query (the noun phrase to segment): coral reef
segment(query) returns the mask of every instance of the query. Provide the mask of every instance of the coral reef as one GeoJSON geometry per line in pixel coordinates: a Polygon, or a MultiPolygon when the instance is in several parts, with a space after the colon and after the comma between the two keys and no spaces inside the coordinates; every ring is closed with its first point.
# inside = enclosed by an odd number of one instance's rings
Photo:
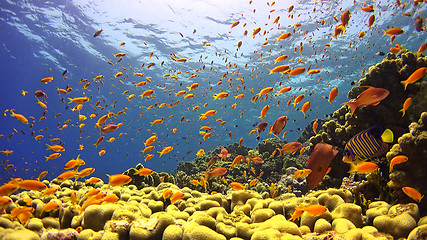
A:
{"type": "MultiPolygon", "coordinates": [[[[426,154],[427,156],[427,112],[423,112],[417,122],[414,122],[409,125],[409,132],[404,134],[398,139],[398,143],[394,145],[386,155],[388,161],[391,161],[392,158],[398,155],[403,155],[408,157],[408,161],[394,166],[392,171],[390,174],[390,180],[387,185],[391,188],[396,191],[395,196],[402,201],[413,201],[402,192],[401,188],[405,186],[411,186],[418,189],[421,192],[427,192],[427,186],[424,182],[425,178],[425,169],[427,169],[426,154]]],[[[421,210],[424,214],[427,210],[427,206],[425,201],[421,201],[421,210]]]]}

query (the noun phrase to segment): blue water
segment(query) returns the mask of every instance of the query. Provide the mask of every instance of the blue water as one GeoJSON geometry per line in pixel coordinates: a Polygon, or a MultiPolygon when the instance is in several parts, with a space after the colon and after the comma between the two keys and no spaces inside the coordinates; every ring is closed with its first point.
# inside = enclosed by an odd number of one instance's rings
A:
{"type": "MultiPolygon", "coordinates": [[[[207,152],[219,146],[225,146],[244,138],[243,145],[257,147],[256,135],[247,135],[259,121],[258,117],[262,108],[268,103],[271,107],[264,120],[271,125],[280,115],[288,116],[286,141],[296,141],[302,130],[313,120],[327,116],[340,107],[346,99],[352,82],[362,77],[362,72],[383,59],[375,54],[380,51],[387,53],[393,44],[400,44],[414,52],[425,42],[426,32],[416,32],[413,23],[416,16],[426,16],[426,5],[414,6],[408,2],[405,8],[396,6],[396,1],[368,1],[367,5],[374,4],[375,13],[362,12],[363,1],[325,1],[318,3],[311,1],[278,1],[272,8],[264,1],[192,1],[24,1],[11,1],[1,0],[0,5],[0,28],[2,33],[0,51],[1,78],[0,99],[1,110],[12,109],[28,118],[33,115],[35,121],[32,129],[6,114],[0,119],[0,150],[13,150],[14,154],[0,156],[3,167],[13,163],[12,169],[0,170],[1,183],[13,177],[34,178],[43,170],[48,170],[47,179],[52,179],[62,172],[65,163],[79,154],[86,162],[86,167],[96,167],[94,175],[106,179],[106,174],[120,173],[140,162],[156,171],[174,171],[179,161],[191,161],[201,147],[207,152]],[[268,75],[275,58],[283,54],[291,56],[283,64],[321,70],[319,74],[310,76],[306,73],[288,78],[279,74],[268,75]],[[105,139],[98,147],[92,146],[101,135],[94,125],[99,117],[110,112],[116,113],[127,107],[126,114],[108,119],[107,123],[124,123],[117,131],[105,135],[105,139]],[[277,87],[280,80],[284,86],[292,86],[294,90],[275,98],[271,93],[266,101],[251,102],[251,97],[265,87],[277,87]],[[45,156],[51,155],[44,144],[51,144],[48,136],[60,138],[66,149],[58,159],[45,161],[45,156]],[[335,39],[332,35],[341,15],[346,10],[351,10],[351,18],[346,34],[335,39]],[[79,112],[89,118],[78,122],[78,113],[70,110],[75,104],[68,104],[68,97],[79,97],[85,95],[92,98],[79,112]],[[154,158],[144,163],[143,142],[154,132],[160,137],[155,143],[154,158]],[[33,93],[40,89],[48,95],[46,120],[39,122],[43,109],[37,103],[33,93]],[[199,83],[194,99],[185,99],[174,94],[195,82],[199,83]],[[393,27],[401,28],[406,31],[391,44],[388,36],[383,36],[382,30],[393,27]],[[307,90],[306,97],[296,108],[287,106],[287,102],[307,90]],[[200,126],[210,126],[214,128],[211,138],[204,140],[199,133],[200,126]],[[278,42],[274,39],[284,32],[293,32],[296,23],[301,24],[289,39],[278,42]],[[326,98],[333,87],[339,87],[339,94],[331,106],[326,98]],[[179,104],[174,107],[145,109],[157,102],[171,104],[178,100],[179,104]],[[216,110],[217,114],[207,120],[197,120],[206,110],[216,110]],[[156,92],[148,101],[137,96],[149,88],[156,92]],[[229,98],[213,101],[213,95],[223,91],[230,93],[229,98]],[[167,146],[173,146],[173,151],[159,158],[157,151],[167,146]],[[307,101],[311,101],[311,108],[305,116],[298,109],[307,101]],[[68,95],[58,94],[55,89],[67,86],[73,89],[68,95]],[[173,52],[180,58],[188,58],[187,63],[175,62],[168,55],[173,52]],[[371,13],[376,15],[374,26],[370,31],[366,24],[371,13]],[[145,81],[147,76],[153,81],[142,87],[135,87],[132,82],[145,81]],[[82,89],[83,83],[78,83],[82,77],[92,82],[87,91],[82,89]],[[176,82],[162,76],[165,74],[176,75],[176,71],[181,71],[176,82]],[[119,52],[127,54],[119,64],[113,55],[119,52]],[[94,105],[99,99],[104,109],[93,110],[89,104],[94,105]],[[151,126],[150,122],[165,117],[164,124],[151,126]],[[99,74],[104,75],[103,85],[92,80],[99,74]],[[262,31],[253,39],[249,35],[258,26],[262,31]],[[45,136],[37,142],[31,135],[32,131],[45,136]],[[53,75],[54,80],[46,85],[40,79],[53,75]],[[220,86],[216,84],[226,72],[230,73],[220,86]],[[86,124],[78,142],[80,122],[86,124]],[[230,33],[230,26],[236,20],[241,22],[230,33]],[[367,31],[363,40],[356,37],[360,31],[367,31]],[[272,21],[280,15],[280,29],[272,21]],[[287,8],[295,4],[291,19],[287,8]],[[145,78],[134,76],[133,72],[145,73],[145,78]],[[97,37],[92,36],[101,27],[104,31],[97,37]],[[63,130],[58,129],[68,120],[69,127],[63,130]],[[130,93],[137,95],[132,101],[126,100],[130,93]],[[97,156],[101,148],[107,150],[104,156],[97,156]],[[221,118],[228,123],[221,126],[216,118],[221,118]],[[244,88],[238,80],[238,76],[245,79],[244,88]],[[121,77],[113,78],[118,71],[125,73],[121,77]],[[242,47],[236,52],[238,41],[243,41],[242,47]],[[233,99],[238,94],[246,94],[242,99],[233,99]],[[112,143],[106,142],[111,136],[117,139],[112,143]],[[21,96],[21,90],[29,91],[26,96],[21,96]],[[147,65],[152,62],[156,65],[147,70],[147,65]],[[190,110],[195,106],[201,107],[197,112],[190,110]],[[193,73],[199,74],[195,78],[187,79],[193,73]],[[89,115],[97,113],[97,117],[90,120],[89,115]],[[304,47],[300,55],[299,48],[301,41],[304,47]],[[171,128],[178,128],[176,134],[172,134],[171,128]],[[65,69],[67,78],[63,80],[62,74],[65,69]],[[84,150],[77,150],[80,144],[84,145],[84,150]],[[231,109],[232,103],[237,103],[236,109],[231,109]],[[233,135],[233,141],[228,136],[229,130],[233,135]],[[203,41],[211,45],[204,47],[203,41]],[[259,60],[262,52],[264,61],[259,60]],[[242,36],[247,29],[248,36],[242,36]],[[408,12],[412,16],[402,16],[408,12]],[[319,24],[323,18],[325,25],[319,24]],[[324,47],[329,42],[332,47],[324,47]],[[115,108],[111,107],[116,99],[115,108]],[[186,119],[180,122],[182,115],[186,119]],[[128,94],[121,94],[128,89],[128,94]],[[298,62],[299,57],[304,63],[298,62]]],[[[269,137],[265,131],[261,136],[261,140],[269,137]]]]}

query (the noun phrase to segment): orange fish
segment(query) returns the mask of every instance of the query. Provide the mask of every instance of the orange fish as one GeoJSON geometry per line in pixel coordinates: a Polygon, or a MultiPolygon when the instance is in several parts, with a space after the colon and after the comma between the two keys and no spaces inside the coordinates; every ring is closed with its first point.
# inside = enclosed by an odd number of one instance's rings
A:
{"type": "Polygon", "coordinates": [[[215,167],[217,168],[213,168],[212,170],[208,172],[202,171],[205,175],[205,179],[208,180],[210,176],[211,177],[217,177],[225,175],[227,172],[227,170],[225,168],[221,167],[215,167]]]}
{"type": "Polygon", "coordinates": [[[306,70],[305,68],[301,67],[300,68],[296,68],[292,70],[289,72],[289,76],[293,76],[301,74],[305,72],[306,70]]]}
{"type": "Polygon", "coordinates": [[[332,89],[331,90],[329,94],[329,95],[328,101],[331,105],[337,95],[338,93],[338,88],[336,87],[332,89]]]}
{"type": "Polygon", "coordinates": [[[261,28],[259,27],[255,29],[254,29],[252,34],[251,34],[248,36],[252,36],[253,39],[256,35],[257,34],[261,31],[261,28]]]}
{"type": "Polygon", "coordinates": [[[263,119],[266,115],[270,107],[270,105],[265,105],[260,114],[260,117],[257,118],[263,119]]]}
{"type": "Polygon", "coordinates": [[[300,95],[296,98],[295,99],[293,103],[291,103],[295,106],[294,107],[302,101],[305,97],[305,96],[306,95],[302,94],[300,95]]]}
{"type": "Polygon", "coordinates": [[[44,212],[48,212],[59,209],[62,206],[56,202],[50,202],[48,203],[42,207],[42,213],[44,212]]]}
{"type": "Polygon", "coordinates": [[[420,53],[424,52],[427,48],[427,43],[423,43],[420,47],[416,53],[420,53]]]}
{"type": "Polygon", "coordinates": [[[287,55],[282,55],[278,57],[274,60],[274,65],[278,62],[285,60],[290,56],[287,55]]]}
{"type": "Polygon", "coordinates": [[[52,154],[47,157],[45,157],[46,159],[46,161],[58,158],[62,155],[59,153],[54,153],[52,154]]]}
{"type": "Polygon", "coordinates": [[[413,99],[409,97],[409,98],[406,99],[403,105],[403,107],[400,111],[399,109],[399,112],[403,112],[402,117],[405,115],[405,112],[411,104],[412,100],[413,99]]]}
{"type": "Polygon", "coordinates": [[[255,178],[256,179],[251,180],[249,184],[250,188],[251,187],[255,185],[259,182],[259,179],[255,178]]]}
{"type": "Polygon", "coordinates": [[[243,184],[236,182],[232,182],[231,184],[230,182],[230,187],[234,190],[243,190],[245,189],[245,185],[244,187],[243,184]]]}
{"type": "Polygon", "coordinates": [[[240,155],[236,156],[229,168],[229,170],[233,169],[234,166],[238,163],[245,159],[244,156],[240,155]]]}
{"type": "Polygon", "coordinates": [[[404,81],[401,81],[401,82],[404,86],[405,91],[407,86],[408,85],[414,83],[419,80],[422,79],[427,72],[427,67],[422,67],[418,69],[408,77],[408,79],[404,81]]]}
{"type": "Polygon", "coordinates": [[[280,155],[281,155],[285,153],[292,153],[294,154],[302,145],[302,143],[296,142],[292,142],[285,144],[280,150],[278,147],[278,151],[279,149],[280,155]]]}
{"type": "Polygon", "coordinates": [[[279,65],[281,66],[277,66],[272,69],[269,69],[270,73],[269,71],[269,75],[271,74],[284,72],[285,71],[291,68],[290,67],[289,65],[279,65]]]}
{"type": "Polygon", "coordinates": [[[348,173],[357,172],[357,173],[366,174],[371,173],[378,169],[378,165],[374,163],[370,162],[363,162],[356,166],[355,164],[351,163],[350,164],[350,169],[348,172],[348,173]]]}
{"type": "Polygon", "coordinates": [[[172,195],[170,198],[171,204],[173,204],[177,201],[181,200],[184,196],[184,193],[178,191],[173,194],[172,195]]]}
{"type": "Polygon", "coordinates": [[[23,181],[11,180],[16,183],[17,183],[20,189],[28,190],[32,190],[41,191],[47,189],[47,185],[42,182],[35,180],[21,180],[23,181]]]}
{"type": "Polygon", "coordinates": [[[22,116],[24,115],[14,113],[14,111],[12,110],[10,110],[10,116],[14,117],[22,123],[24,124],[28,124],[29,122],[26,117],[22,116]]]}
{"type": "Polygon", "coordinates": [[[146,140],[144,144],[146,148],[149,144],[150,145],[153,144],[158,138],[156,135],[154,135],[150,137],[146,140]]]}
{"type": "Polygon", "coordinates": [[[286,116],[282,116],[277,119],[276,120],[271,128],[271,134],[272,134],[278,138],[279,138],[278,136],[281,132],[286,126],[288,119],[288,117],[286,116]]]}
{"type": "Polygon", "coordinates": [[[317,132],[318,123],[316,120],[313,124],[313,131],[316,135],[317,133],[316,130],[317,132]]]}
{"type": "Polygon", "coordinates": [[[45,171],[41,172],[37,178],[38,182],[39,181],[45,177],[47,175],[48,171],[45,171]]]}
{"type": "Polygon", "coordinates": [[[403,155],[399,155],[394,157],[393,158],[390,162],[390,167],[389,172],[391,172],[394,166],[394,165],[402,163],[408,161],[408,157],[407,157],[403,155]]]}
{"type": "Polygon", "coordinates": [[[222,147],[220,154],[217,155],[220,157],[221,157],[221,161],[226,161],[226,158],[231,156],[231,154],[228,154],[228,150],[224,147],[222,147]]]}
{"type": "Polygon", "coordinates": [[[420,202],[424,196],[425,195],[423,195],[417,190],[411,187],[402,187],[402,191],[408,196],[415,200],[416,201],[420,202]]]}
{"type": "Polygon", "coordinates": [[[111,186],[122,186],[132,181],[132,178],[129,176],[121,174],[115,174],[117,175],[113,175],[109,176],[109,183],[107,187],[108,189],[111,186]]]}
{"type": "Polygon", "coordinates": [[[142,176],[147,176],[153,174],[154,172],[153,170],[146,168],[142,168],[138,170],[137,173],[138,174],[142,176]]]}
{"type": "Polygon", "coordinates": [[[404,33],[404,30],[403,30],[399,28],[391,28],[387,30],[383,30],[384,34],[383,36],[388,35],[392,36],[399,35],[404,33]]]}
{"type": "Polygon", "coordinates": [[[236,26],[241,22],[239,21],[237,21],[233,23],[230,27],[230,29],[234,28],[236,26]]]}
{"type": "Polygon", "coordinates": [[[164,147],[161,152],[157,152],[161,154],[160,155],[159,157],[160,157],[165,154],[170,153],[173,149],[173,147],[171,146],[167,146],[169,147],[164,147]]]}
{"type": "Polygon", "coordinates": [[[310,169],[305,169],[301,170],[297,170],[292,176],[294,178],[308,177],[307,176],[313,171],[310,169]]]}
{"type": "Polygon", "coordinates": [[[59,182],[63,182],[63,181],[67,180],[76,176],[77,172],[72,170],[73,171],[67,171],[61,174],[56,178],[59,182]]]}
{"type": "Polygon", "coordinates": [[[349,11],[345,11],[341,16],[341,24],[346,27],[348,24],[351,17],[351,12],[349,11]]]}
{"type": "Polygon", "coordinates": [[[357,96],[356,100],[354,101],[342,103],[350,107],[351,111],[352,115],[356,109],[361,106],[366,106],[371,105],[375,106],[377,105],[384,99],[388,96],[390,92],[387,89],[370,87],[369,88],[357,96]]]}
{"type": "Polygon", "coordinates": [[[291,32],[287,32],[280,35],[280,36],[276,38],[278,40],[276,41],[283,40],[288,38],[293,34],[291,32]]]}
{"type": "Polygon", "coordinates": [[[311,105],[311,103],[310,102],[306,102],[302,107],[301,109],[301,113],[302,111],[305,117],[305,114],[309,109],[311,105]]]}
{"type": "Polygon", "coordinates": [[[7,183],[1,186],[0,187],[0,196],[7,196],[11,194],[19,189],[19,186],[17,184],[13,183],[7,183]]]}

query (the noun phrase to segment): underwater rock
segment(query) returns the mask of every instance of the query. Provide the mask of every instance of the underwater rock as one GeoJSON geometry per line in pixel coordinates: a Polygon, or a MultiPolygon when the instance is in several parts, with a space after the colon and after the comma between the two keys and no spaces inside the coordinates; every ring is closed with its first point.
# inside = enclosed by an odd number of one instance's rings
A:
{"type": "Polygon", "coordinates": [[[86,229],[90,228],[91,229],[95,231],[99,231],[103,229],[106,222],[111,219],[112,216],[114,211],[119,208],[119,206],[111,204],[106,204],[108,205],[92,205],[88,207],[87,208],[84,212],[83,219],[83,227],[86,229]]]}
{"type": "Polygon", "coordinates": [[[407,240],[412,240],[427,239],[427,224],[423,224],[413,229],[409,234],[407,240]]]}
{"type": "MultiPolygon", "coordinates": [[[[418,122],[414,122],[409,125],[409,133],[404,134],[398,139],[398,143],[394,145],[386,155],[388,161],[391,161],[392,158],[398,155],[403,155],[408,157],[408,161],[395,165],[391,174],[390,175],[390,181],[387,185],[401,193],[401,188],[405,186],[411,186],[417,189],[421,192],[427,192],[427,186],[424,182],[425,176],[425,169],[427,169],[427,163],[424,158],[427,154],[427,112],[423,112],[420,116],[418,122]]],[[[400,194],[401,198],[409,198],[404,194],[400,194]]]]}
{"type": "Polygon", "coordinates": [[[355,204],[351,203],[344,203],[336,207],[332,212],[332,218],[335,219],[346,219],[352,222],[355,226],[360,228],[363,224],[362,211],[361,207],[355,204]]]}
{"type": "Polygon", "coordinates": [[[419,212],[417,204],[409,203],[411,204],[401,204],[395,205],[391,207],[386,215],[377,216],[373,221],[373,226],[377,228],[379,231],[384,232],[390,234],[395,238],[403,238],[407,237],[410,232],[417,226],[417,221],[419,218],[419,212]]]}
{"type": "Polygon", "coordinates": [[[23,240],[40,240],[40,237],[34,232],[30,230],[24,229],[15,229],[17,230],[11,229],[7,229],[2,232],[0,230],[0,235],[2,236],[1,240],[18,240],[16,239],[23,240]]]}

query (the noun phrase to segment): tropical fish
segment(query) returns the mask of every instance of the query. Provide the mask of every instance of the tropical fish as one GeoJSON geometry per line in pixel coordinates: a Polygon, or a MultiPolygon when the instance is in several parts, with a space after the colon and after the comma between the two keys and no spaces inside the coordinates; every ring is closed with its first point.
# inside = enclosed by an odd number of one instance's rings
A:
{"type": "Polygon", "coordinates": [[[310,175],[312,171],[311,169],[303,169],[301,170],[297,170],[292,176],[293,178],[297,178],[306,177],[310,175]]]}
{"type": "Polygon", "coordinates": [[[101,134],[107,134],[116,130],[120,127],[119,126],[115,124],[106,124],[105,126],[101,127],[99,127],[101,132],[101,134]]]}
{"type": "Polygon", "coordinates": [[[153,170],[146,168],[142,168],[140,169],[136,172],[136,173],[142,176],[147,176],[153,174],[154,172],[153,170]]]}
{"type": "Polygon", "coordinates": [[[406,99],[401,110],[398,111],[403,113],[402,116],[402,118],[405,114],[405,111],[408,109],[411,104],[412,100],[413,99],[409,97],[409,98],[406,99]]]}
{"type": "Polygon", "coordinates": [[[281,156],[283,154],[293,153],[294,154],[302,145],[302,143],[296,142],[292,142],[285,144],[281,149],[279,148],[276,149],[279,150],[281,156]]]}
{"type": "Polygon", "coordinates": [[[204,155],[205,153],[204,149],[199,149],[197,153],[196,152],[196,156],[200,157],[204,155]]]}
{"type": "Polygon", "coordinates": [[[333,146],[322,142],[316,144],[307,162],[307,169],[311,169],[312,171],[306,178],[307,185],[309,190],[314,189],[323,179],[327,171],[330,164],[338,152],[333,146]]]}
{"type": "Polygon", "coordinates": [[[357,165],[350,163],[350,171],[349,169],[348,173],[357,172],[355,173],[366,174],[371,173],[376,170],[378,169],[378,165],[372,162],[363,162],[357,165]]]}
{"type": "Polygon", "coordinates": [[[260,116],[257,118],[263,119],[266,115],[270,107],[270,105],[266,105],[266,107],[265,105],[261,111],[260,116]]]}
{"type": "Polygon", "coordinates": [[[301,109],[301,113],[302,111],[305,117],[305,114],[309,109],[311,105],[311,102],[308,102],[304,103],[304,104],[301,109]]]}
{"type": "Polygon", "coordinates": [[[422,79],[427,72],[427,67],[422,67],[420,68],[419,68],[409,76],[407,80],[401,82],[404,86],[404,90],[406,90],[406,87],[410,84],[414,83],[419,80],[422,79]]]}
{"type": "Polygon", "coordinates": [[[236,182],[232,182],[231,184],[230,182],[230,187],[234,190],[243,190],[245,189],[245,185],[244,187],[243,184],[236,182]]]}
{"type": "Polygon", "coordinates": [[[107,189],[111,186],[121,186],[126,184],[133,180],[132,179],[130,176],[129,176],[121,174],[118,174],[114,175],[106,175],[109,176],[109,183],[107,187],[107,189]]]}
{"type": "Polygon", "coordinates": [[[392,172],[394,165],[402,163],[408,161],[408,157],[403,155],[399,155],[394,157],[390,160],[389,172],[392,172]]]}
{"type": "Polygon", "coordinates": [[[173,148],[172,146],[167,146],[169,147],[164,147],[161,152],[157,152],[161,154],[160,155],[159,157],[161,157],[161,156],[170,152],[174,149],[173,148]]]}
{"type": "Polygon", "coordinates": [[[420,202],[424,196],[425,195],[423,195],[417,190],[411,187],[405,186],[407,187],[402,187],[402,191],[408,196],[415,200],[415,201],[420,202]]]}
{"type": "Polygon", "coordinates": [[[348,102],[342,103],[350,107],[351,111],[352,115],[356,109],[361,106],[366,106],[370,105],[375,106],[377,105],[388,96],[390,92],[387,89],[370,87],[369,88],[358,95],[355,101],[348,102]]]}
{"type": "Polygon", "coordinates": [[[178,191],[174,193],[170,196],[171,205],[172,204],[173,204],[178,201],[182,199],[184,197],[184,193],[178,191]]]}
{"type": "Polygon", "coordinates": [[[212,170],[208,172],[202,171],[205,175],[205,179],[208,180],[210,176],[211,177],[217,177],[225,175],[227,172],[227,170],[225,168],[221,167],[215,167],[217,168],[213,168],[212,170]]]}
{"type": "Polygon", "coordinates": [[[332,89],[331,90],[329,94],[328,101],[330,103],[331,105],[334,100],[338,93],[338,88],[336,87],[332,89]]]}
{"type": "Polygon", "coordinates": [[[97,37],[98,36],[102,33],[103,29],[101,28],[100,30],[96,31],[93,35],[93,37],[97,37]]]}
{"type": "Polygon", "coordinates": [[[245,157],[241,155],[237,155],[239,156],[236,156],[229,168],[229,170],[233,169],[234,166],[238,163],[245,159],[245,157]]]}
{"type": "Polygon", "coordinates": [[[344,155],[342,161],[348,163],[358,163],[374,157],[378,157],[384,153],[388,150],[388,145],[385,143],[389,143],[393,142],[393,132],[389,129],[385,129],[379,126],[374,126],[363,131],[352,137],[347,143],[344,149],[344,155]]]}
{"type": "Polygon", "coordinates": [[[279,138],[278,136],[281,132],[286,126],[288,119],[288,117],[286,116],[282,116],[277,119],[276,120],[273,125],[271,129],[271,133],[278,138],[279,138]]]}
{"type": "Polygon", "coordinates": [[[221,157],[221,161],[226,161],[226,158],[231,156],[231,154],[228,154],[228,150],[224,147],[222,147],[220,154],[217,155],[220,157],[221,157]]]}

